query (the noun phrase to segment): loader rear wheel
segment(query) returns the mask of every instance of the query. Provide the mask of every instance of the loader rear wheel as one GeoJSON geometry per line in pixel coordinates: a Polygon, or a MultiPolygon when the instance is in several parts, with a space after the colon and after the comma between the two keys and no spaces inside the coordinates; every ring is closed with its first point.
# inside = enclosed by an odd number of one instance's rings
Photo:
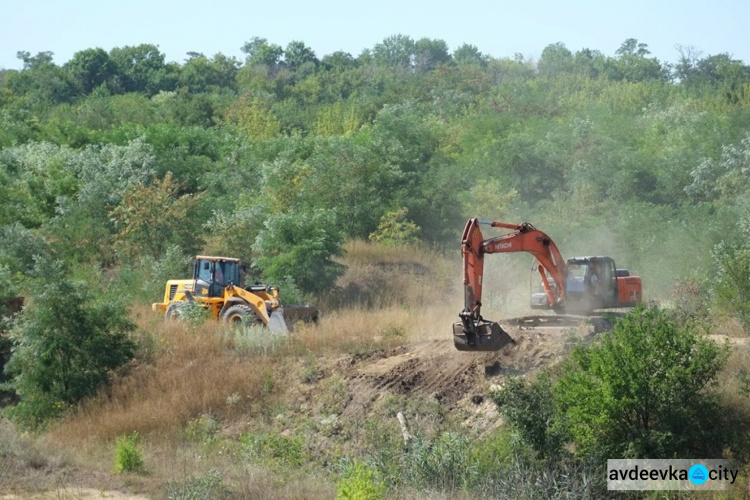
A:
{"type": "Polygon", "coordinates": [[[223,321],[231,325],[240,325],[242,324],[247,325],[262,324],[262,322],[251,308],[245,305],[234,305],[227,309],[223,317],[223,321]]]}

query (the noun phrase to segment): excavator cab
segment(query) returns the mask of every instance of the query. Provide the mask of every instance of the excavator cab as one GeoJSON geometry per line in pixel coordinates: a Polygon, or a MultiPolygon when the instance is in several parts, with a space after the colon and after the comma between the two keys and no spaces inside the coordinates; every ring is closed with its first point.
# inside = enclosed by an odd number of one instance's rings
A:
{"type": "Polygon", "coordinates": [[[618,300],[618,286],[614,261],[611,257],[594,256],[590,257],[577,257],[567,260],[568,275],[566,281],[566,308],[568,312],[589,313],[595,310],[616,307],[618,300]]]}

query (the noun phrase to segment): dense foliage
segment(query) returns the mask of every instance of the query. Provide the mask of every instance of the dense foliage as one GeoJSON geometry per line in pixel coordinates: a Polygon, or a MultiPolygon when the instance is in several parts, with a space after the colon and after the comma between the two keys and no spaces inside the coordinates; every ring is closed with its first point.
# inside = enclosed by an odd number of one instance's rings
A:
{"type": "MultiPolygon", "coordinates": [[[[651,57],[646,44],[628,38],[611,57],[587,48],[574,53],[559,42],[546,47],[538,61],[490,57],[467,43],[451,53],[444,41],[394,35],[356,57],[340,51],[320,58],[300,40],[283,47],[254,36],[242,48],[247,60],[191,52],[182,64],[169,62],[154,44],[81,51],[60,67],[49,52],[18,54],[25,68],[0,72],[0,225],[20,224],[55,245],[63,261],[109,265],[132,261],[140,248],[155,259],[172,243],[188,254],[201,249],[232,253],[254,261],[258,273],[268,277],[299,276],[295,245],[267,254],[270,237],[284,220],[315,221],[326,235],[322,261],[336,254],[341,237],[369,237],[388,216],[405,211],[410,219],[399,221],[424,240],[453,245],[466,215],[529,221],[550,231],[568,253],[606,253],[645,276],[650,293],[666,292],[677,277],[711,264],[710,248],[737,231],[736,214],[747,195],[750,140],[750,67],[724,54],[702,57],[691,49],[682,49],[674,65],[651,57]]],[[[329,287],[337,272],[326,264],[318,277],[304,270],[297,285],[308,292],[329,287]]],[[[317,266],[311,258],[303,266],[317,266]]]]}
{"type": "Polygon", "coordinates": [[[726,363],[728,350],[702,335],[689,323],[679,325],[660,309],[640,306],[614,326],[614,330],[604,336],[601,343],[578,347],[553,384],[547,374],[530,381],[514,378],[493,396],[501,412],[529,445],[542,457],[561,455],[564,443],[573,443],[577,457],[599,460],[609,457],[638,458],[687,458],[697,456],[718,456],[728,451],[740,456],[746,452],[745,445],[729,434],[730,425],[723,425],[718,396],[712,388],[716,386],[717,376],[726,363]]]}
{"type": "Polygon", "coordinates": [[[128,317],[127,312],[120,304],[97,300],[86,283],[67,279],[60,261],[41,260],[35,268],[34,303],[26,307],[15,322],[11,334],[14,346],[6,371],[13,377],[10,385],[22,399],[8,414],[27,427],[38,427],[49,418],[63,413],[68,407],[95,393],[108,380],[109,374],[133,357],[134,345],[128,335],[135,327],[128,317]]]}
{"type": "MultiPolygon", "coordinates": [[[[454,244],[464,218],[470,215],[532,222],[550,232],[568,253],[603,253],[646,276],[647,290],[655,295],[668,291],[676,278],[691,272],[710,274],[711,248],[738,231],[737,218],[747,194],[750,141],[750,67],[724,54],[702,57],[691,49],[682,49],[674,65],[651,57],[646,44],[628,38],[611,57],[587,48],[574,53],[559,42],[546,47],[538,61],[490,57],[467,43],[451,53],[444,41],[395,35],[354,57],[340,51],[320,58],[300,40],[283,47],[254,36],[242,47],[247,60],[191,52],[182,64],[167,62],[156,45],[81,50],[60,67],[49,52],[18,54],[25,68],[0,72],[0,227],[19,225],[55,245],[59,258],[72,263],[127,264],[143,254],[158,259],[168,246],[177,244],[186,255],[199,250],[227,252],[253,261],[257,274],[268,278],[293,277],[304,292],[329,288],[338,273],[331,265],[318,266],[315,257],[300,265],[295,244],[268,252],[268,245],[281,243],[280,227],[317,220],[322,262],[337,254],[341,239],[382,234],[385,221],[399,213],[410,236],[441,244],[454,244]]],[[[746,242],[734,254],[740,260],[746,242]]]]}
{"type": "MultiPolygon", "coordinates": [[[[104,291],[144,303],[157,300],[165,279],[183,271],[188,256],[201,252],[238,256],[251,264],[252,275],[309,294],[330,292],[342,270],[336,261],[347,238],[369,238],[395,244],[419,240],[454,251],[467,216],[533,223],[553,236],[567,256],[604,253],[643,277],[647,298],[662,298],[678,283],[699,283],[714,311],[738,317],[747,328],[750,266],[750,66],[725,54],[703,56],[685,48],[674,65],[651,57],[646,44],[628,38],[611,57],[590,48],[572,52],[559,42],[546,47],[538,61],[490,56],[467,43],[451,52],[444,41],[395,34],[356,57],[340,51],[320,57],[300,40],[283,47],[255,36],[242,47],[246,60],[191,52],[183,63],[169,62],[154,44],[85,50],[58,66],[49,52],[19,52],[23,70],[0,70],[0,301],[31,295],[33,304],[14,329],[19,344],[10,368],[18,390],[28,395],[41,388],[50,402],[72,403],[96,389],[107,372],[130,356],[128,343],[116,341],[112,360],[102,359],[79,379],[71,379],[58,360],[31,369],[36,350],[52,340],[57,322],[71,336],[82,330],[97,333],[92,342],[122,340],[129,327],[119,314],[91,298],[104,291]],[[32,279],[35,256],[64,263],[67,275],[52,280],[32,279]]],[[[100,347],[62,336],[82,364],[91,363],[86,351],[100,347]]],[[[0,339],[7,353],[7,330],[0,339]]]]}

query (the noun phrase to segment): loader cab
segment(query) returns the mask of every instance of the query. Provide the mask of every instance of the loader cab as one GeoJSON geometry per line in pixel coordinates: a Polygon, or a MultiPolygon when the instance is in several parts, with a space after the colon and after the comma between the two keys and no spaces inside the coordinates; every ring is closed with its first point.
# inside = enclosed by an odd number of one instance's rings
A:
{"type": "Polygon", "coordinates": [[[224,294],[224,288],[230,283],[240,285],[239,263],[238,259],[222,257],[197,256],[194,265],[194,274],[193,278],[195,282],[194,289],[195,296],[210,297],[222,297],[224,294]]]}

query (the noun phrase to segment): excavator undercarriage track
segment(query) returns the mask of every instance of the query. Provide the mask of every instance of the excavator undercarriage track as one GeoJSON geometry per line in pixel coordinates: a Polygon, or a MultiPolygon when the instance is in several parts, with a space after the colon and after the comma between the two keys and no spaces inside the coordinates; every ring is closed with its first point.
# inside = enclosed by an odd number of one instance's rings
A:
{"type": "Polygon", "coordinates": [[[585,316],[571,315],[533,315],[503,320],[502,323],[520,328],[561,327],[575,327],[588,320],[589,318],[585,316]]]}
{"type": "Polygon", "coordinates": [[[610,330],[617,319],[626,314],[621,312],[607,312],[600,315],[535,315],[506,319],[499,322],[492,322],[483,319],[474,323],[471,329],[467,329],[463,322],[454,323],[453,328],[454,344],[457,350],[484,352],[498,351],[510,344],[516,344],[514,340],[501,324],[518,330],[531,329],[558,328],[575,328],[585,324],[593,326],[593,332],[598,333],[610,330]]]}

